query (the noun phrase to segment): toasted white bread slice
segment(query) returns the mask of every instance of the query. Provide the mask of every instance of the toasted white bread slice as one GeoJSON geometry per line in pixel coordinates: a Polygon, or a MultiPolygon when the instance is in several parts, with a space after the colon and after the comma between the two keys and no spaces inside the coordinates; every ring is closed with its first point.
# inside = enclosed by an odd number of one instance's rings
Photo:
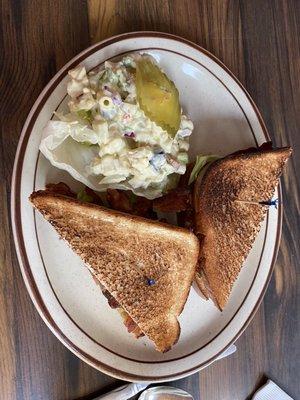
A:
{"type": "Polygon", "coordinates": [[[196,180],[194,188],[194,199],[196,232],[200,240],[200,249],[199,266],[197,267],[196,280],[201,291],[206,298],[211,298],[221,310],[225,307],[235,281],[259,231],[261,223],[266,214],[268,206],[259,203],[271,200],[285,164],[291,154],[291,148],[288,147],[274,150],[252,151],[241,152],[226,157],[212,163],[201,180],[196,180]]]}
{"type": "Polygon", "coordinates": [[[184,229],[111,210],[100,206],[80,202],[74,199],[44,191],[37,191],[30,196],[30,200],[35,208],[48,220],[58,233],[81,258],[92,273],[117,301],[120,305],[130,316],[148,338],[154,342],[157,350],[164,352],[170,349],[178,340],[180,332],[180,327],[177,318],[182,311],[188,295],[195,272],[199,249],[199,242],[195,235],[184,229]]]}

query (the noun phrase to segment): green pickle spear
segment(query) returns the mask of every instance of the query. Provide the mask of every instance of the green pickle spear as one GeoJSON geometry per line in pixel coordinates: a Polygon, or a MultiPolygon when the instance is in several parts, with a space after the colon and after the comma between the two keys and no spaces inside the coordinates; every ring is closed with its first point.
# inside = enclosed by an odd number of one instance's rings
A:
{"type": "Polygon", "coordinates": [[[168,132],[168,133],[174,137],[179,128],[180,123],[181,109],[179,101],[179,94],[177,89],[173,82],[161,71],[159,67],[152,62],[150,58],[146,56],[142,56],[136,63],[136,81],[137,97],[140,107],[149,118],[168,132]]]}

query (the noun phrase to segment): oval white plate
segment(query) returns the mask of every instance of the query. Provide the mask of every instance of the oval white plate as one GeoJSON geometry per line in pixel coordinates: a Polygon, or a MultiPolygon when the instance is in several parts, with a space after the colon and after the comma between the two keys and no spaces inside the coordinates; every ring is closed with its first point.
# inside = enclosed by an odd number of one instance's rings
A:
{"type": "Polygon", "coordinates": [[[237,150],[258,145],[268,140],[268,134],[256,106],[236,78],[213,56],[195,44],[171,35],[151,32],[141,32],[117,36],[97,44],[80,53],[55,75],[38,98],[29,115],[22,131],[15,162],[12,185],[12,221],[15,241],[21,269],[27,288],[38,311],[51,330],[66,346],[80,358],[101,371],[124,380],[141,381],[162,381],[173,380],[191,374],[209,364],[233,342],[237,339],[255,313],[266,289],[276,257],[281,229],[281,207],[270,209],[252,250],[235,285],[227,308],[221,313],[212,304],[201,299],[193,287],[180,320],[182,330],[179,342],[170,352],[163,354],[156,352],[152,344],[145,338],[137,340],[127,333],[117,312],[110,309],[105,299],[78,257],[60,240],[51,226],[32,210],[28,197],[33,190],[43,188],[47,182],[65,181],[75,188],[79,186],[65,173],[53,167],[38,151],[42,129],[56,108],[64,110],[68,70],[81,62],[89,70],[109,59],[128,52],[141,51],[152,54],[175,82],[179,90],[182,106],[194,121],[195,129],[192,137],[191,156],[201,153],[214,153],[225,155],[237,150]]]}

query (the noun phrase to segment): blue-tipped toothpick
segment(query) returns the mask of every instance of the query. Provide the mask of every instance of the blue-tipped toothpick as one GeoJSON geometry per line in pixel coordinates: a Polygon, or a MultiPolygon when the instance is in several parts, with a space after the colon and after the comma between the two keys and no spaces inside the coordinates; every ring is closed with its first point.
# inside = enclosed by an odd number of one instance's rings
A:
{"type": "Polygon", "coordinates": [[[258,201],[239,200],[236,199],[235,202],[243,203],[247,204],[262,205],[271,206],[275,206],[276,210],[278,207],[279,201],[278,199],[263,201],[256,202],[258,201]]]}
{"type": "Polygon", "coordinates": [[[278,198],[273,200],[263,201],[259,202],[260,204],[270,206],[275,206],[276,210],[278,207],[279,202],[278,198]]]}
{"type": "Polygon", "coordinates": [[[156,283],[154,279],[151,278],[147,278],[147,284],[150,286],[156,285],[154,284],[156,283]]]}

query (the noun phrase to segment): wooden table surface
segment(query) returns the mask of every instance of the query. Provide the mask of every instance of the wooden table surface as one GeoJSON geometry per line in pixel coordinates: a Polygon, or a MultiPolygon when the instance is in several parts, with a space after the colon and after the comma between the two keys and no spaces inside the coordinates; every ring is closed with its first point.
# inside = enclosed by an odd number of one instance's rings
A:
{"type": "Polygon", "coordinates": [[[293,145],[294,155],[282,180],[285,204],[282,241],[273,277],[263,302],[252,322],[237,343],[238,351],[233,356],[215,363],[191,377],[172,383],[175,386],[186,388],[198,400],[244,400],[269,377],[273,379],[295,399],[300,398],[299,309],[299,256],[300,223],[299,219],[300,123],[300,61],[299,52],[300,0],[281,0],[113,0],[91,1],[69,0],[2,0],[0,30],[0,108],[1,112],[0,173],[0,398],[5,400],[18,399],[88,399],[119,383],[86,365],[64,347],[47,328],[35,310],[23,283],[15,253],[9,218],[11,176],[15,152],[22,126],[33,103],[50,78],[71,58],[91,44],[118,33],[141,30],[155,30],[173,33],[193,41],[209,50],[227,65],[246,87],[259,107],[275,145],[293,145]]]}

